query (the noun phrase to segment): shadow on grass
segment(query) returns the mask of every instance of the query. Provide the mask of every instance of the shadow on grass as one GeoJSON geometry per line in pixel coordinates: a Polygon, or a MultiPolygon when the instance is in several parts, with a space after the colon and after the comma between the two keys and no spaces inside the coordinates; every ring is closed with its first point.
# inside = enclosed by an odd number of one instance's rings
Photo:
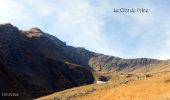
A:
{"type": "Polygon", "coordinates": [[[169,79],[164,82],[166,83],[170,83],[170,79],[169,79]]]}

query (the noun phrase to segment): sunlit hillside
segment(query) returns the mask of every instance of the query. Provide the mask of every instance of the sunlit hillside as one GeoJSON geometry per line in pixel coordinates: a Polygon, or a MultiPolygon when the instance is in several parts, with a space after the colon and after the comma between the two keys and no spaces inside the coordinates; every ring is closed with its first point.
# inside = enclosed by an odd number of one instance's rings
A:
{"type": "Polygon", "coordinates": [[[161,75],[160,75],[148,78],[143,80],[131,82],[127,84],[124,84],[115,88],[113,88],[106,90],[100,90],[95,92],[91,94],[76,98],[79,100],[170,100],[170,73],[167,74],[161,75]]]}

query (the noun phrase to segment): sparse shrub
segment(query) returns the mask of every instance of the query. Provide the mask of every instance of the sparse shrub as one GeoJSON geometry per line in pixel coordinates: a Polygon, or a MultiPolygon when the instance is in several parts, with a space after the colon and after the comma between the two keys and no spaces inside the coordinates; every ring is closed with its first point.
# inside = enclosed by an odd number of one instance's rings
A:
{"type": "Polygon", "coordinates": [[[170,79],[169,79],[164,82],[169,83],[170,83],[170,79]]]}
{"type": "Polygon", "coordinates": [[[53,100],[62,100],[60,98],[56,97],[55,96],[53,100]]]}
{"type": "Polygon", "coordinates": [[[146,78],[154,76],[152,74],[148,74],[147,73],[146,78]]]}
{"type": "Polygon", "coordinates": [[[132,77],[134,75],[132,74],[127,74],[126,78],[132,77]]]}
{"type": "Polygon", "coordinates": [[[101,76],[99,78],[100,81],[104,81],[105,82],[109,80],[110,78],[111,77],[101,76]]]}

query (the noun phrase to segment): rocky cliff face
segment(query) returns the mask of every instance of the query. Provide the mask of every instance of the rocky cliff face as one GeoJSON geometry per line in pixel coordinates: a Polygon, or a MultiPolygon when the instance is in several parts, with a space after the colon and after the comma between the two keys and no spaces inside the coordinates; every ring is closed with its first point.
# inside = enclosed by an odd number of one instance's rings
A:
{"type": "Polygon", "coordinates": [[[65,42],[63,42],[57,38],[49,34],[45,33],[38,28],[35,27],[31,29],[26,31],[20,30],[14,26],[10,24],[2,24],[0,27],[0,86],[1,92],[16,92],[21,94],[17,99],[21,99],[29,97],[27,99],[38,97],[50,93],[73,87],[92,83],[94,80],[92,72],[108,71],[123,72],[148,72],[154,70],[154,68],[163,69],[169,68],[169,61],[162,61],[154,59],[141,58],[137,59],[124,59],[117,57],[100,54],[89,51],[83,48],[76,48],[71,46],[67,46],[65,42]],[[168,67],[159,67],[165,65],[168,67]]]}

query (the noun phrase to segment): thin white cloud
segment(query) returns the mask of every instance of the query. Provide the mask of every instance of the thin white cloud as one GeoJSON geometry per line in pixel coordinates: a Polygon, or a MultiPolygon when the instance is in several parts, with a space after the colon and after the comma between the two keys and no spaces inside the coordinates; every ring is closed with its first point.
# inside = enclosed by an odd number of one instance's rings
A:
{"type": "Polygon", "coordinates": [[[102,20],[98,19],[96,16],[96,12],[95,12],[93,7],[90,4],[88,0],[85,1],[81,0],[76,0],[73,4],[72,2],[67,0],[63,0],[62,3],[65,5],[61,5],[61,8],[63,8],[63,10],[57,13],[56,16],[56,27],[61,35],[69,40],[69,42],[76,46],[83,46],[87,48],[101,53],[110,54],[110,55],[116,53],[114,52],[116,51],[109,47],[105,40],[104,35],[104,33],[102,33],[102,20]]]}

